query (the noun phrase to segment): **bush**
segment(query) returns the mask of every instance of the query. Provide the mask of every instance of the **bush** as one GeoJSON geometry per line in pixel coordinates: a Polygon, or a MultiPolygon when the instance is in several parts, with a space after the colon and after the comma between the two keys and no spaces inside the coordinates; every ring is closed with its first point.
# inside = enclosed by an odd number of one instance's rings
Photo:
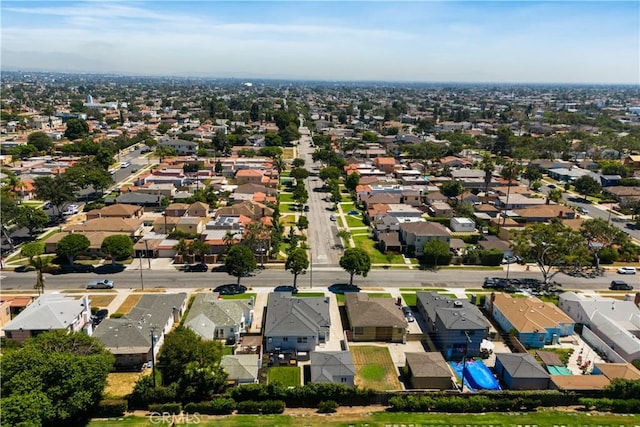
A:
{"type": "Polygon", "coordinates": [[[115,319],[116,319],[120,318],[124,316],[124,313],[116,312],[115,312],[110,315],[110,318],[115,319]]]}
{"type": "Polygon", "coordinates": [[[182,411],[182,407],[181,403],[173,402],[169,402],[171,403],[153,404],[149,405],[148,411],[155,413],[161,413],[180,414],[182,411]]]}
{"type": "Polygon", "coordinates": [[[223,415],[232,414],[236,407],[236,402],[230,398],[218,398],[210,401],[197,403],[189,403],[184,407],[184,411],[188,413],[197,413],[209,415],[223,415]]]}
{"type": "Polygon", "coordinates": [[[132,392],[129,396],[129,408],[146,409],[150,404],[174,402],[177,398],[176,384],[168,387],[163,386],[153,387],[153,377],[149,375],[141,378],[137,381],[132,392]]]}
{"type": "Polygon", "coordinates": [[[318,412],[321,413],[335,413],[337,410],[338,406],[337,402],[330,400],[326,401],[321,401],[318,405],[318,412]]]}
{"type": "Polygon", "coordinates": [[[119,417],[124,415],[128,408],[128,405],[126,400],[107,399],[109,400],[103,400],[99,402],[95,409],[94,415],[97,417],[119,417]]]}
{"type": "Polygon", "coordinates": [[[256,401],[248,400],[244,401],[238,403],[237,408],[238,414],[261,414],[261,403],[256,401]]]}
{"type": "Polygon", "coordinates": [[[285,406],[285,402],[280,400],[267,400],[262,402],[261,403],[261,410],[262,414],[280,414],[284,412],[285,406]]]}

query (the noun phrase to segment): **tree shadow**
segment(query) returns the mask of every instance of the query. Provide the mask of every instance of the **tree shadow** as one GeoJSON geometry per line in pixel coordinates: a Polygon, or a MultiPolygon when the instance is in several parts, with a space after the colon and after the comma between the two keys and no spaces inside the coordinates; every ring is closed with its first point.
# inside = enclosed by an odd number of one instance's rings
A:
{"type": "Polygon", "coordinates": [[[98,274],[114,274],[119,273],[125,270],[125,265],[116,263],[117,264],[106,264],[95,268],[95,273],[98,274]]]}

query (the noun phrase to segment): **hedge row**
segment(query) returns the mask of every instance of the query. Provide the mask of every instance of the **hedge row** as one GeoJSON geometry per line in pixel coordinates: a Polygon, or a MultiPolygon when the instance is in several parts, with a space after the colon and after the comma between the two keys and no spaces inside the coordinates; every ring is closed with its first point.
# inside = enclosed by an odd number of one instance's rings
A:
{"type": "Polygon", "coordinates": [[[230,398],[218,398],[210,401],[195,403],[189,403],[184,407],[184,411],[188,413],[197,413],[209,415],[223,415],[232,414],[236,407],[236,402],[230,398]]]}
{"type": "Polygon", "coordinates": [[[598,398],[581,398],[579,400],[586,410],[592,410],[604,412],[623,413],[640,413],[640,399],[620,399],[598,398]]]}
{"type": "Polygon", "coordinates": [[[374,391],[367,389],[360,389],[356,387],[351,387],[341,384],[319,384],[311,383],[301,386],[288,388],[276,383],[272,384],[250,384],[239,387],[233,388],[228,391],[228,396],[232,398],[237,402],[249,400],[265,400],[272,399],[284,401],[288,407],[317,407],[320,402],[330,400],[338,402],[344,406],[365,406],[373,403],[376,395],[374,391]]]}
{"type": "Polygon", "coordinates": [[[285,402],[278,400],[272,400],[256,401],[249,400],[237,403],[237,408],[238,414],[280,414],[284,412],[285,406],[285,402]]]}
{"type": "Polygon", "coordinates": [[[160,413],[180,414],[182,411],[182,403],[172,402],[171,403],[153,404],[149,405],[148,411],[154,413],[160,413]]]}
{"type": "Polygon", "coordinates": [[[389,405],[393,411],[414,412],[486,412],[495,412],[533,410],[538,407],[565,406],[574,405],[580,402],[574,393],[562,393],[555,391],[527,391],[521,392],[507,391],[505,392],[456,396],[431,394],[419,396],[415,395],[394,396],[389,399],[389,405]]]}
{"type": "Polygon", "coordinates": [[[107,399],[99,402],[95,410],[94,416],[99,417],[119,417],[124,415],[128,408],[128,402],[125,400],[107,399]]]}

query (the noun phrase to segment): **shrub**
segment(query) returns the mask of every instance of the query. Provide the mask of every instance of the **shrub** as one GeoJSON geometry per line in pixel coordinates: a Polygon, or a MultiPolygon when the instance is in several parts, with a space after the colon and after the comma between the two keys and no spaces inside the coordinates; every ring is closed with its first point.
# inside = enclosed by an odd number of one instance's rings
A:
{"type": "Polygon", "coordinates": [[[124,313],[116,312],[115,312],[110,315],[110,318],[115,319],[116,319],[120,318],[124,316],[124,313]]]}
{"type": "Polygon", "coordinates": [[[149,405],[148,412],[159,413],[164,413],[177,414],[181,413],[182,409],[181,403],[173,402],[169,402],[171,403],[153,404],[149,405]]]}
{"type": "Polygon", "coordinates": [[[224,415],[231,414],[236,408],[236,402],[230,398],[218,398],[210,401],[197,403],[189,403],[184,407],[184,411],[188,413],[196,413],[211,415],[224,415]]]}
{"type": "Polygon", "coordinates": [[[238,414],[261,414],[261,403],[256,401],[248,400],[246,401],[242,401],[238,403],[237,408],[238,414]]]}
{"type": "Polygon", "coordinates": [[[335,413],[337,410],[338,406],[337,402],[330,400],[326,401],[321,401],[318,405],[318,412],[321,413],[335,413]]]}
{"type": "Polygon", "coordinates": [[[168,387],[163,386],[153,387],[153,378],[149,375],[141,378],[137,381],[132,392],[129,396],[129,407],[133,408],[144,409],[150,404],[159,403],[166,403],[175,401],[177,398],[176,384],[168,387]]]}
{"type": "Polygon", "coordinates": [[[97,417],[119,417],[124,415],[128,408],[128,405],[126,400],[109,399],[100,401],[95,409],[94,415],[97,417]]]}
{"type": "Polygon", "coordinates": [[[261,410],[262,414],[280,414],[284,412],[285,406],[285,402],[280,400],[267,400],[262,402],[261,403],[261,410]]]}

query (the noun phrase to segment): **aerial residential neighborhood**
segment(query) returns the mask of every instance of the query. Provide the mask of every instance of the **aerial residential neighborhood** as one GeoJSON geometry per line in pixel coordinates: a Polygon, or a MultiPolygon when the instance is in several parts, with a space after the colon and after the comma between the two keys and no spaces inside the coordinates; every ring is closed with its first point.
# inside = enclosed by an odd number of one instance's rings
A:
{"type": "Polygon", "coordinates": [[[3,2],[0,91],[0,422],[1,426],[217,425],[310,425],[397,426],[424,425],[639,425],[640,403],[640,99],[638,75],[638,5],[631,2],[491,3],[443,2],[208,2],[58,3],[54,6],[3,2]]]}

